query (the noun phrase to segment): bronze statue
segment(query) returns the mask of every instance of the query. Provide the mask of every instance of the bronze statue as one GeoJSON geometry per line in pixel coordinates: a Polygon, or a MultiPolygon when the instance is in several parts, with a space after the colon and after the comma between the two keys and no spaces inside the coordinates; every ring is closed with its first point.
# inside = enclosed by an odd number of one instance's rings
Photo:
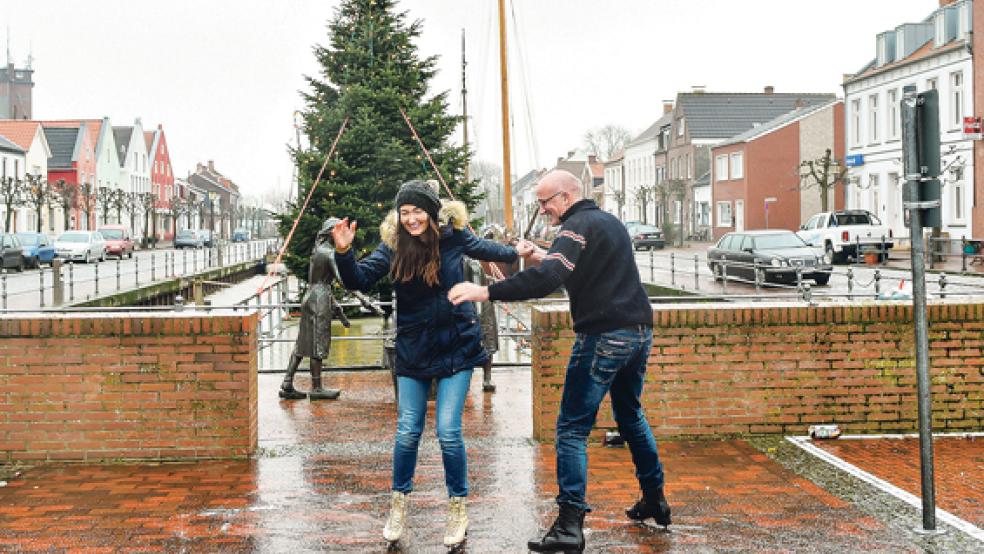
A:
{"type": "Polygon", "coordinates": [[[302,300],[301,307],[302,314],[298,333],[289,365],[279,392],[280,399],[302,399],[307,397],[311,400],[334,399],[339,398],[340,390],[322,388],[322,375],[323,360],[329,356],[331,341],[331,323],[334,314],[347,328],[350,324],[341,307],[336,302],[332,293],[332,284],[339,279],[334,259],[334,248],[331,231],[339,219],[332,217],[325,221],[315,240],[315,245],[310,258],[308,284],[308,288],[302,300]],[[303,357],[309,357],[312,388],[308,394],[295,389],[293,383],[294,376],[303,357]]]}

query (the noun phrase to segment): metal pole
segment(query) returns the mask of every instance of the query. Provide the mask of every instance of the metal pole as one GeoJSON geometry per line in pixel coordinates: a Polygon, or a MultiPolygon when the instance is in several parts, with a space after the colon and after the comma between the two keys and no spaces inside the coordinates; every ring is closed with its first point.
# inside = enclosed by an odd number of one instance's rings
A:
{"type": "Polygon", "coordinates": [[[74,301],[74,263],[71,261],[69,261],[69,302],[74,301]]]}
{"type": "Polygon", "coordinates": [[[966,273],[967,269],[967,242],[966,237],[964,234],[961,239],[961,256],[962,262],[961,260],[962,266],[961,273],[966,273]]]}
{"type": "Polygon", "coordinates": [[[134,276],[135,280],[135,286],[139,286],[139,257],[135,256],[133,259],[135,266],[134,276]]]}
{"type": "Polygon", "coordinates": [[[5,270],[0,269],[0,287],[2,290],[2,306],[5,311],[7,308],[7,275],[5,270]]]}
{"type": "Polygon", "coordinates": [[[116,263],[116,288],[118,292],[121,288],[121,260],[117,258],[116,263]]]}
{"type": "MultiPolygon", "coordinates": [[[[913,313],[916,359],[921,479],[923,529],[930,531],[936,530],[933,450],[928,347],[928,332],[923,231],[921,208],[913,206],[910,210],[911,259],[913,294],[913,313]]],[[[903,156],[906,184],[911,202],[915,203],[920,199],[919,188],[922,176],[919,162],[916,114],[917,110],[917,98],[915,86],[904,86],[904,97],[901,103],[901,115],[903,131],[903,156]]]]}
{"type": "Polygon", "coordinates": [[[156,253],[152,251],[151,258],[151,280],[152,284],[155,280],[156,282],[155,261],[156,253]]]}
{"type": "Polygon", "coordinates": [[[40,290],[39,288],[40,295],[40,307],[45,308],[44,289],[44,267],[40,268],[39,269],[40,290]]]}
{"type": "Polygon", "coordinates": [[[654,255],[653,250],[649,249],[649,263],[651,283],[655,283],[655,276],[654,259],[654,255]]]}
{"type": "Polygon", "coordinates": [[[675,286],[675,258],[674,253],[670,252],[670,259],[671,265],[670,269],[671,275],[671,285],[675,286]]]}
{"type": "Polygon", "coordinates": [[[695,290],[699,290],[699,258],[696,253],[694,256],[694,286],[695,290]]]}
{"type": "Polygon", "coordinates": [[[95,295],[98,296],[99,294],[99,262],[97,261],[94,266],[94,277],[95,295]]]}

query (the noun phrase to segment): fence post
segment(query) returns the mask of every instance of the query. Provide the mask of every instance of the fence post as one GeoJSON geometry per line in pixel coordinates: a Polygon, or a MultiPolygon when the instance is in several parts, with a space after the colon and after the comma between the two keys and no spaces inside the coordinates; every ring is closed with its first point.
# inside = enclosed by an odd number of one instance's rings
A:
{"type": "Polygon", "coordinates": [[[45,307],[44,290],[44,268],[40,266],[39,262],[39,275],[40,287],[39,291],[40,295],[40,307],[43,308],[45,307]]]}
{"type": "Polygon", "coordinates": [[[962,234],[961,241],[961,273],[966,273],[967,269],[967,244],[966,236],[962,234]]]}
{"type": "Polygon", "coordinates": [[[99,262],[97,261],[94,266],[94,277],[95,295],[99,296],[99,279],[100,281],[99,272],[99,262]]]}
{"type": "Polygon", "coordinates": [[[853,293],[853,281],[854,277],[852,268],[849,266],[847,269],[847,284],[849,299],[853,293]]]}
{"type": "Polygon", "coordinates": [[[74,301],[74,262],[69,261],[69,300],[70,302],[74,301]]]}
{"type": "Polygon", "coordinates": [[[802,271],[802,266],[798,266],[796,269],[796,275],[797,289],[802,293],[803,288],[802,271]]]}
{"type": "Polygon", "coordinates": [[[53,306],[61,306],[64,302],[64,283],[61,270],[62,264],[61,260],[56,258],[51,262],[53,285],[53,306]]]}
{"type": "Polygon", "coordinates": [[[118,292],[121,288],[121,260],[117,258],[116,263],[116,289],[118,292]]]}
{"type": "Polygon", "coordinates": [[[672,251],[670,254],[671,269],[670,267],[671,279],[671,285],[675,287],[675,256],[672,251]]]}
{"type": "Polygon", "coordinates": [[[133,260],[135,264],[135,272],[134,270],[135,278],[135,286],[139,286],[139,256],[134,256],[133,260]]]}
{"type": "Polygon", "coordinates": [[[881,291],[881,276],[880,269],[876,269],[874,273],[874,279],[875,295],[879,295],[881,291]]]}
{"type": "Polygon", "coordinates": [[[7,277],[6,270],[0,268],[0,290],[0,296],[2,296],[2,306],[5,311],[7,308],[7,277]]]}
{"type": "Polygon", "coordinates": [[[694,256],[694,286],[695,290],[699,290],[699,258],[696,253],[694,256]]]}
{"type": "Polygon", "coordinates": [[[649,258],[650,278],[652,283],[655,283],[655,276],[654,259],[654,255],[653,250],[649,249],[649,258]]]}
{"type": "Polygon", "coordinates": [[[804,283],[802,289],[802,296],[803,300],[810,304],[812,303],[812,289],[810,283],[804,283]]]}
{"type": "Polygon", "coordinates": [[[722,264],[718,266],[721,271],[721,275],[722,279],[721,278],[722,288],[722,294],[725,295],[727,294],[727,258],[722,259],[722,264]]]}
{"type": "Polygon", "coordinates": [[[947,281],[945,272],[941,272],[939,278],[939,282],[940,296],[941,300],[946,298],[945,290],[947,285],[947,281]]]}
{"type": "Polygon", "coordinates": [[[156,252],[152,252],[151,257],[151,283],[152,283],[156,281],[155,260],[156,252]]]}
{"type": "Polygon", "coordinates": [[[760,294],[761,290],[761,269],[758,261],[753,261],[753,265],[754,283],[756,294],[760,294]]]}

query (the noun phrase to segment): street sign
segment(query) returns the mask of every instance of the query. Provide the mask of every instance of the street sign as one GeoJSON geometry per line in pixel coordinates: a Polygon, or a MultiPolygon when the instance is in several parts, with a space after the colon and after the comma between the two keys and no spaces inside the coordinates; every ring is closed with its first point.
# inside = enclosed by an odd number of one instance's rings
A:
{"type": "Polygon", "coordinates": [[[845,165],[848,167],[858,167],[864,165],[864,154],[853,154],[845,156],[845,165]]]}
{"type": "Polygon", "coordinates": [[[967,116],[963,118],[963,138],[966,140],[981,140],[984,136],[984,129],[982,129],[982,118],[978,116],[967,116]]]}

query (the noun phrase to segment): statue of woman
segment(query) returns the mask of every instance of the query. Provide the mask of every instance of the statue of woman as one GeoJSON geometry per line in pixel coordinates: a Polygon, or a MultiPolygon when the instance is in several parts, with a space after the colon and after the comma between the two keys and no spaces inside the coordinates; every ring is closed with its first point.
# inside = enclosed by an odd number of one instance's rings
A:
{"type": "Polygon", "coordinates": [[[289,365],[279,392],[280,399],[302,399],[307,397],[311,400],[334,399],[339,397],[340,389],[322,389],[322,374],[323,360],[329,356],[331,341],[331,324],[333,314],[338,317],[345,327],[349,328],[350,324],[341,307],[336,303],[332,293],[332,285],[338,278],[334,257],[334,246],[332,240],[332,230],[339,219],[332,217],[325,221],[316,238],[309,265],[308,289],[302,299],[301,308],[302,313],[299,330],[289,365]],[[295,389],[293,383],[294,376],[303,357],[310,357],[310,371],[312,387],[308,394],[295,389]]]}

